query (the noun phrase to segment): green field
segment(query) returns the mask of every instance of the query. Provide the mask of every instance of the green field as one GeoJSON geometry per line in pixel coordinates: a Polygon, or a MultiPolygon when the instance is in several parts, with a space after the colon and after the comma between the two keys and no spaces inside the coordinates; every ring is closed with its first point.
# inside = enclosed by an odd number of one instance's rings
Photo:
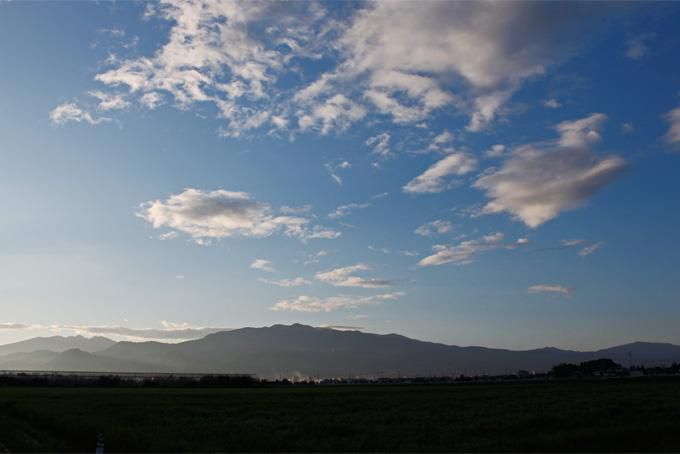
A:
{"type": "Polygon", "coordinates": [[[680,381],[676,379],[638,380],[627,380],[502,384],[290,387],[206,389],[102,388],[54,388],[0,387],[0,440],[10,452],[35,451],[94,451],[98,433],[104,433],[106,452],[136,451],[680,451],[680,381]]]}

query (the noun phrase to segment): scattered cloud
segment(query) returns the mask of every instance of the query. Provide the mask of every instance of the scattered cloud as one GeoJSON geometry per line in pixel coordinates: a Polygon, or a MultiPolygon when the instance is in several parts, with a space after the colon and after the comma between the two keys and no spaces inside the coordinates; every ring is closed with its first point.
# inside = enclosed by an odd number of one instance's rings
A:
{"type": "Polygon", "coordinates": [[[562,104],[554,98],[549,98],[551,99],[546,99],[543,103],[544,106],[548,108],[555,109],[562,107],[562,104]]]}
{"type": "Polygon", "coordinates": [[[256,259],[251,263],[249,267],[252,269],[269,272],[275,272],[277,271],[273,268],[273,264],[271,261],[263,259],[256,259]]]}
{"type": "Polygon", "coordinates": [[[270,205],[252,199],[248,193],[222,190],[206,191],[198,189],[188,188],[181,193],[172,195],[166,201],[156,200],[142,204],[137,215],[151,224],[154,229],[165,228],[188,235],[198,242],[231,237],[266,237],[278,232],[304,240],[321,238],[326,239],[337,238],[341,233],[318,226],[310,226],[310,219],[297,216],[275,216],[270,205]]]}
{"type": "Polygon", "coordinates": [[[93,125],[111,121],[113,119],[106,117],[93,117],[91,113],[81,108],[76,104],[72,102],[67,102],[58,106],[50,112],[49,117],[54,124],[61,125],[71,121],[80,123],[83,122],[93,125]]]}
{"type": "Polygon", "coordinates": [[[404,192],[413,194],[420,193],[436,193],[441,192],[451,187],[454,182],[447,178],[453,175],[458,176],[464,175],[474,170],[477,165],[477,161],[473,156],[463,153],[458,152],[449,155],[429,167],[426,171],[409,182],[403,188],[404,192]]]}
{"type": "Polygon", "coordinates": [[[461,265],[471,263],[476,255],[480,253],[501,248],[511,248],[514,246],[503,244],[504,235],[498,232],[475,240],[469,240],[463,241],[455,245],[437,245],[433,246],[434,253],[420,260],[418,264],[420,267],[437,266],[449,263],[453,263],[461,265]]]}
{"type": "Polygon", "coordinates": [[[352,296],[342,295],[323,298],[319,297],[303,295],[295,298],[282,300],[276,303],[271,309],[278,311],[312,312],[329,312],[341,309],[349,309],[367,305],[375,305],[383,302],[397,300],[405,294],[402,292],[393,292],[368,296],[352,296]]]}
{"type": "Polygon", "coordinates": [[[584,243],[586,243],[589,241],[582,239],[565,239],[567,240],[562,240],[561,243],[565,246],[570,247],[580,245],[584,243]]]}
{"type": "Polygon", "coordinates": [[[384,247],[376,247],[372,245],[370,245],[369,244],[368,249],[375,252],[379,252],[383,254],[387,255],[391,254],[392,251],[388,248],[384,247]]]}
{"type": "Polygon", "coordinates": [[[323,136],[332,131],[341,132],[345,130],[354,123],[363,118],[367,112],[361,105],[349,99],[341,94],[337,94],[328,99],[322,104],[318,104],[308,113],[302,116],[299,120],[299,125],[301,130],[312,129],[318,129],[323,136]]]}
{"type": "Polygon", "coordinates": [[[634,132],[635,132],[635,125],[632,123],[623,123],[621,126],[621,132],[624,134],[630,134],[634,132]]]}
{"type": "Polygon", "coordinates": [[[632,60],[638,60],[649,54],[650,51],[649,46],[649,42],[655,38],[655,34],[651,33],[643,34],[631,38],[626,42],[626,46],[625,57],[632,60]]]}
{"type": "Polygon", "coordinates": [[[500,169],[483,174],[473,185],[479,189],[485,190],[489,201],[482,210],[483,214],[507,212],[528,226],[534,228],[556,217],[562,212],[580,207],[593,195],[620,175],[627,165],[623,159],[614,155],[600,157],[592,151],[592,146],[600,140],[599,128],[607,117],[602,114],[594,114],[583,119],[559,123],[556,128],[560,135],[559,139],[547,142],[525,145],[513,153],[503,164],[500,169]]]}
{"type": "Polygon", "coordinates": [[[488,158],[497,158],[503,156],[504,156],[506,150],[506,146],[502,144],[496,144],[486,151],[485,151],[484,155],[488,158]]]}
{"type": "Polygon", "coordinates": [[[268,284],[286,288],[303,286],[304,285],[312,285],[311,282],[301,277],[295,277],[297,278],[290,279],[270,280],[262,278],[258,279],[260,281],[268,284]]]}
{"type": "Polygon", "coordinates": [[[592,254],[600,248],[602,247],[603,243],[604,242],[599,242],[583,247],[578,253],[578,255],[583,257],[588,256],[592,254]]]}
{"type": "Polygon", "coordinates": [[[351,168],[352,166],[350,162],[346,160],[340,160],[340,162],[334,163],[329,162],[323,165],[328,171],[331,177],[338,185],[342,186],[343,182],[342,178],[338,174],[338,170],[346,170],[351,168]]]}
{"type": "Polygon", "coordinates": [[[455,137],[449,130],[445,130],[433,138],[428,147],[428,151],[433,151],[438,152],[445,151],[450,152],[452,149],[449,147],[443,147],[446,145],[451,143],[455,137]]]}
{"type": "Polygon", "coordinates": [[[99,110],[105,111],[114,110],[119,110],[128,108],[130,105],[129,101],[125,100],[125,94],[109,93],[97,90],[96,90],[88,92],[89,95],[98,99],[99,101],[97,108],[99,110]]]}
{"type": "Polygon", "coordinates": [[[497,232],[478,239],[472,240],[466,240],[454,245],[434,245],[433,248],[434,253],[422,259],[418,264],[420,267],[435,266],[451,263],[462,265],[472,263],[473,259],[477,254],[498,249],[512,249],[529,244],[529,240],[525,238],[520,238],[514,242],[503,242],[504,234],[497,232]]]}
{"type": "MultiPolygon", "coordinates": [[[[97,92],[116,91],[111,96],[127,97],[100,103],[103,110],[118,108],[131,101],[152,110],[168,98],[177,109],[189,109],[198,104],[209,104],[227,125],[219,129],[222,136],[239,137],[257,130],[273,131],[296,128],[300,131],[316,131],[321,134],[343,131],[370,114],[382,115],[395,123],[420,125],[435,112],[445,108],[470,116],[468,131],[479,131],[487,127],[526,80],[543,75],[549,67],[573,54],[576,25],[594,16],[597,9],[576,3],[562,4],[531,2],[512,4],[505,2],[362,2],[337,11],[322,3],[198,1],[162,0],[144,16],[160,18],[169,25],[166,37],[158,47],[131,59],[113,55],[94,79],[104,87],[97,92]],[[331,68],[310,83],[302,61],[317,61],[323,57],[333,61],[331,68]],[[295,74],[302,81],[290,89],[281,88],[280,80],[295,74]]],[[[104,120],[91,118],[93,124],[104,120]]],[[[87,122],[84,116],[73,116],[87,122]]]]}
{"type": "Polygon", "coordinates": [[[147,340],[151,339],[162,340],[174,340],[178,341],[201,338],[209,334],[217,332],[230,330],[230,328],[218,327],[207,327],[193,326],[186,323],[178,323],[161,321],[162,328],[132,328],[123,326],[109,325],[69,325],[53,324],[49,325],[14,323],[0,323],[0,329],[14,330],[21,329],[46,330],[57,333],[64,332],[69,332],[86,335],[107,336],[129,340],[147,340]]]}
{"type": "Polygon", "coordinates": [[[3,322],[5,323],[0,323],[0,330],[19,330],[28,329],[32,327],[32,325],[30,325],[19,323],[3,322]]]}
{"type": "Polygon", "coordinates": [[[666,119],[669,124],[669,129],[666,134],[665,138],[667,142],[672,144],[676,144],[680,143],[680,107],[675,109],[668,112],[665,116],[666,119]]]}
{"type": "Polygon", "coordinates": [[[298,207],[282,206],[279,210],[281,213],[286,214],[297,214],[306,213],[312,210],[312,205],[308,204],[302,206],[298,207]]]}
{"type": "Polygon", "coordinates": [[[462,2],[376,2],[360,11],[339,42],[345,58],[337,72],[346,78],[352,75],[366,75],[368,79],[365,95],[381,113],[391,116],[396,123],[420,122],[434,110],[451,105],[470,113],[469,131],[479,131],[495,119],[498,110],[527,79],[544,74],[547,66],[560,60],[567,54],[564,32],[593,13],[575,4],[560,9],[550,3],[462,2]],[[461,100],[446,90],[449,80],[464,82],[461,100]]]}
{"type": "Polygon", "coordinates": [[[605,244],[601,241],[595,242],[583,239],[568,239],[566,240],[562,240],[561,243],[564,247],[571,248],[579,248],[578,255],[584,257],[588,256],[592,254],[602,247],[605,244]]]}
{"type": "Polygon", "coordinates": [[[94,326],[72,325],[61,325],[58,328],[94,335],[106,335],[120,336],[130,340],[145,340],[149,339],[168,340],[185,340],[202,338],[209,334],[217,332],[231,330],[228,328],[204,327],[199,327],[191,326],[186,323],[175,323],[163,321],[161,329],[147,328],[138,329],[121,326],[94,326]]]}
{"type": "Polygon", "coordinates": [[[362,331],[366,328],[362,327],[355,326],[339,325],[320,325],[319,328],[331,329],[339,331],[362,331]]]}
{"type": "Polygon", "coordinates": [[[366,140],[365,144],[373,149],[372,153],[376,154],[382,157],[387,157],[391,155],[390,142],[391,137],[389,132],[383,132],[383,133],[373,136],[366,140]]]}
{"type": "Polygon", "coordinates": [[[429,222],[418,227],[414,232],[416,234],[422,236],[434,236],[441,235],[445,234],[449,232],[453,229],[453,225],[450,221],[442,220],[437,220],[429,222]]]}
{"type": "Polygon", "coordinates": [[[335,211],[329,214],[328,217],[330,219],[336,219],[348,216],[355,210],[360,209],[364,209],[369,207],[372,205],[369,203],[349,203],[351,204],[342,205],[338,206],[335,211]]]}
{"type": "Polygon", "coordinates": [[[527,290],[530,294],[550,293],[557,294],[566,296],[570,296],[573,292],[574,289],[560,285],[544,284],[529,286],[527,290]]]}
{"type": "Polygon", "coordinates": [[[315,274],[316,279],[323,283],[335,286],[345,287],[378,288],[389,287],[394,285],[393,281],[382,279],[365,278],[353,275],[356,272],[371,270],[369,266],[362,264],[338,268],[323,272],[319,272],[315,274]]]}

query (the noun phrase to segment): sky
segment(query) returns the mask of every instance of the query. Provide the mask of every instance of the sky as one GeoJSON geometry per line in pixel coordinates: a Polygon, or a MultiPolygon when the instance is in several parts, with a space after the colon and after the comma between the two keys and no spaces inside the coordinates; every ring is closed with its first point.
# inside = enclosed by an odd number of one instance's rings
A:
{"type": "Polygon", "coordinates": [[[0,2],[0,298],[0,343],[44,335],[104,335],[115,339],[179,341],[222,329],[294,323],[388,333],[450,344],[526,349],[546,346],[590,350],[637,340],[679,343],[680,185],[680,4],[657,2],[234,2],[165,0],[158,2],[0,2]]]}

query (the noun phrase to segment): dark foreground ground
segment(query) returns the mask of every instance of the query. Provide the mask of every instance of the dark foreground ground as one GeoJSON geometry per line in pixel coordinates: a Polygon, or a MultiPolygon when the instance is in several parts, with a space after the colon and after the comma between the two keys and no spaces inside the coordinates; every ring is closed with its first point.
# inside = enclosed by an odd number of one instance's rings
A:
{"type": "Polygon", "coordinates": [[[35,451],[94,451],[98,433],[104,434],[106,452],[131,451],[523,451],[680,451],[680,379],[622,379],[606,381],[580,381],[547,383],[373,386],[346,386],[198,389],[110,388],[56,388],[0,387],[0,440],[10,452],[35,451]]]}

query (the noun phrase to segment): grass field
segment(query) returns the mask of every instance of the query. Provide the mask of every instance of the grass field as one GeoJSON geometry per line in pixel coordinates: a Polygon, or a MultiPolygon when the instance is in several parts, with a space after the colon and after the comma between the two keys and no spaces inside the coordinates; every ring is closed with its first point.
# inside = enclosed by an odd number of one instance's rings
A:
{"type": "Polygon", "coordinates": [[[104,433],[106,452],[132,451],[680,451],[680,381],[676,379],[501,384],[476,384],[417,386],[352,386],[200,389],[108,388],[48,388],[0,387],[0,440],[11,452],[34,451],[94,451],[98,433],[104,433]]]}

